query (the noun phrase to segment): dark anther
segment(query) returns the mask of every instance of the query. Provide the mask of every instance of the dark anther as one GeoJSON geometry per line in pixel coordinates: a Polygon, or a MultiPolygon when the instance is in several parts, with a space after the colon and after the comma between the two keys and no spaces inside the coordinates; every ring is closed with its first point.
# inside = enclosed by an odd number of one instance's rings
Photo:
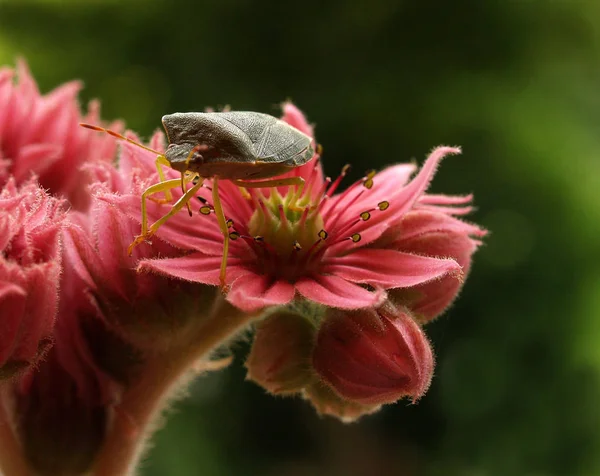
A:
{"type": "Polygon", "coordinates": [[[383,201],[379,203],[378,202],[378,206],[379,210],[383,211],[388,209],[390,205],[391,204],[387,201],[383,201]]]}

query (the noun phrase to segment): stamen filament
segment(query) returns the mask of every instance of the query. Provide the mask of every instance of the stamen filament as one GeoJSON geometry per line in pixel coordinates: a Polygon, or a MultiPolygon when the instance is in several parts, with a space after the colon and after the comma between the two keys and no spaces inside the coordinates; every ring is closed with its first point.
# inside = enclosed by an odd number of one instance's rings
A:
{"type": "Polygon", "coordinates": [[[339,185],[350,169],[350,165],[346,164],[342,169],[339,175],[328,190],[327,189],[326,195],[327,197],[331,197],[339,185]]]}

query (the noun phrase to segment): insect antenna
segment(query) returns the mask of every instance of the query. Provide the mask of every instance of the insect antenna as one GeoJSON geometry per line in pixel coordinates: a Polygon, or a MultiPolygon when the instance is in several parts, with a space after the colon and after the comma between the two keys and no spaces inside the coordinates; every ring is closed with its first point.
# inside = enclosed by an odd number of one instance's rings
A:
{"type": "Polygon", "coordinates": [[[79,125],[85,128],[100,132],[106,133],[116,138],[127,142],[137,146],[143,149],[158,155],[160,156],[164,156],[164,154],[157,151],[144,145],[129,138],[121,134],[109,129],[103,128],[102,127],[85,123],[80,123],[79,125]]]}

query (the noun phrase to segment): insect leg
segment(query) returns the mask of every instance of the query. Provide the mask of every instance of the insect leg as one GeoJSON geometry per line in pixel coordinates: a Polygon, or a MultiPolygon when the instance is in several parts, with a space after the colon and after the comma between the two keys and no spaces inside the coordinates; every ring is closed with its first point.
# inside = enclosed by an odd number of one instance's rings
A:
{"type": "Polygon", "coordinates": [[[141,203],[142,227],[141,234],[135,238],[134,242],[128,247],[128,254],[131,255],[134,248],[143,241],[148,235],[147,210],[146,200],[153,194],[162,192],[178,187],[180,183],[180,179],[171,179],[148,187],[142,194],[141,203]]]}
{"type": "MultiPolygon", "coordinates": [[[[158,155],[155,161],[156,168],[160,179],[160,183],[167,181],[162,166],[170,167],[170,164],[166,157],[162,155],[158,155]]],[[[158,199],[151,199],[158,203],[170,203],[173,199],[170,189],[164,191],[164,196],[165,196],[164,200],[158,199]]]]}
{"type": "MultiPolygon", "coordinates": [[[[193,178],[189,179],[189,174],[187,171],[181,173],[181,189],[184,194],[186,193],[185,184],[186,186],[187,181],[192,180],[199,174],[193,174],[193,178]]],[[[187,169],[191,160],[195,153],[204,148],[204,146],[200,145],[196,145],[189,153],[186,159],[185,164],[187,169]]],[[[193,214],[191,208],[188,201],[186,204],[188,212],[191,218],[193,214]]]]}
{"type": "MultiPolygon", "coordinates": [[[[165,215],[150,226],[145,236],[152,236],[158,229],[162,225],[185,206],[187,205],[190,200],[194,197],[197,192],[203,185],[203,180],[200,180],[188,190],[186,192],[171,208],[171,210],[165,215]]],[[[179,181],[176,178],[175,181],[179,181]]]]}
{"type": "Polygon", "coordinates": [[[212,189],[213,205],[219,226],[224,238],[224,246],[219,279],[221,288],[224,294],[227,292],[226,279],[226,272],[229,243],[229,231],[218,192],[218,177],[214,177],[213,180],[212,189]]]}

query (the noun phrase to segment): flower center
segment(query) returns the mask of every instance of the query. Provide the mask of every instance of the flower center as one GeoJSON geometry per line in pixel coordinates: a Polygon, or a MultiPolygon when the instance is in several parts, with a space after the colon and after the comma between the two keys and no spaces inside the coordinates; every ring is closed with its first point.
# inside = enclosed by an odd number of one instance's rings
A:
{"type": "MultiPolygon", "coordinates": [[[[329,201],[350,167],[345,166],[336,180],[320,178],[320,169],[314,167],[303,186],[295,185],[276,188],[239,188],[244,198],[252,202],[253,212],[248,222],[237,228],[233,220],[227,220],[230,240],[243,239],[250,249],[251,257],[245,257],[257,267],[257,273],[294,283],[302,277],[318,273],[328,250],[334,248],[341,253],[351,251],[353,245],[361,241],[361,231],[373,212],[387,210],[390,202],[380,201],[376,206],[363,211],[357,215],[345,216],[340,220],[336,218],[361,198],[363,192],[372,189],[375,172],[371,171],[345,191],[333,203],[329,201]]],[[[199,211],[207,216],[214,210],[205,200],[201,199],[205,205],[199,211]]]]}
{"type": "Polygon", "coordinates": [[[282,196],[278,190],[274,189],[268,198],[260,197],[258,201],[259,205],[254,212],[249,223],[249,231],[255,240],[262,241],[270,246],[271,251],[275,253],[280,260],[288,261],[308,251],[320,238],[319,234],[323,229],[323,219],[315,203],[310,202],[310,194],[298,195],[302,192],[295,187],[288,187],[287,193],[282,196]]]}

